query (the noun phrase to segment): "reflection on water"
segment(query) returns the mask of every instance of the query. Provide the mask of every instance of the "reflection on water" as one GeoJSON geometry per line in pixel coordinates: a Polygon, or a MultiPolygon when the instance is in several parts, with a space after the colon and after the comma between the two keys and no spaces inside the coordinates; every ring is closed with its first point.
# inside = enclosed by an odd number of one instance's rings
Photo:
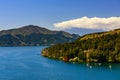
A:
{"type": "Polygon", "coordinates": [[[94,68],[101,68],[102,67],[108,69],[112,69],[113,68],[113,64],[111,63],[86,63],[86,67],[91,69],[94,68]]]}
{"type": "Polygon", "coordinates": [[[110,70],[112,67],[112,65],[110,63],[109,66],[110,70]]]}

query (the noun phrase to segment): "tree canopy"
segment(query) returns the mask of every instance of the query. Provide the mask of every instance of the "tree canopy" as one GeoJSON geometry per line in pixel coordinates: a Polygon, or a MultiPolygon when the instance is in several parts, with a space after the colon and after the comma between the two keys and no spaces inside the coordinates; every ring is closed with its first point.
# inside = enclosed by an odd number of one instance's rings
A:
{"type": "Polygon", "coordinates": [[[115,30],[101,33],[98,33],[88,34],[81,37],[75,41],[70,43],[58,44],[47,48],[42,51],[42,55],[50,58],[59,59],[64,61],[75,62],[120,62],[120,29],[115,30]]]}

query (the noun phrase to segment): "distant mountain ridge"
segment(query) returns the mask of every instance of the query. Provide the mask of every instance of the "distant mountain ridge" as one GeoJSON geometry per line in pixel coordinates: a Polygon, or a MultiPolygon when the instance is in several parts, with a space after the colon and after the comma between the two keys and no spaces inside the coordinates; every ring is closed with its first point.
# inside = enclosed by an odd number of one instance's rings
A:
{"type": "Polygon", "coordinates": [[[0,31],[0,35],[5,35],[9,34],[16,35],[20,34],[25,35],[29,35],[33,33],[37,33],[46,34],[53,34],[57,32],[58,31],[51,31],[45,28],[44,28],[37,26],[32,25],[29,25],[19,28],[7,30],[0,31]]]}
{"type": "Polygon", "coordinates": [[[48,29],[41,27],[32,25],[28,25],[20,28],[5,30],[0,31],[0,46],[29,46],[44,45],[51,45],[60,43],[69,42],[73,41],[79,37],[79,35],[73,34],[68,33],[63,31],[52,31],[48,29]]]}

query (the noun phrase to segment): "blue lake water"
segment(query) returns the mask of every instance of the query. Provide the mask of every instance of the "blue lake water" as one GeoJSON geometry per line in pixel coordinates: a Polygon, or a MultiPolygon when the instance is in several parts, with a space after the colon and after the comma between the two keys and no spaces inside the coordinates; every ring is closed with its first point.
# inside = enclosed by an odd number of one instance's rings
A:
{"type": "Polygon", "coordinates": [[[83,63],[78,64],[76,63],[66,63],[58,60],[54,60],[46,58],[41,56],[41,50],[46,47],[44,46],[40,46],[42,47],[0,47],[0,80],[120,80],[120,64],[118,63],[111,64],[109,63],[103,63],[105,64],[97,63],[93,63],[89,64],[83,63]]]}

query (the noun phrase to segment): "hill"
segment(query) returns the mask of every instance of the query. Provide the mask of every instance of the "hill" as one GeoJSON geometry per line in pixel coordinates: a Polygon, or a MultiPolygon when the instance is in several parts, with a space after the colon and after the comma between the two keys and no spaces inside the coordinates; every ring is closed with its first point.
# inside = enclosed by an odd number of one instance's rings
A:
{"type": "Polygon", "coordinates": [[[32,25],[29,25],[19,28],[7,30],[0,31],[0,46],[32,46],[47,45],[52,45],[60,43],[70,42],[73,41],[79,37],[79,35],[74,34],[70,34],[66,32],[62,31],[52,31],[45,28],[44,28],[37,26],[32,25]]]}
{"type": "Polygon", "coordinates": [[[58,59],[69,62],[120,62],[120,29],[116,29],[116,30],[105,32],[89,34],[82,36],[80,38],[73,42],[69,43],[55,45],[47,48],[42,51],[42,55],[46,57],[57,59],[58,59]]]}

